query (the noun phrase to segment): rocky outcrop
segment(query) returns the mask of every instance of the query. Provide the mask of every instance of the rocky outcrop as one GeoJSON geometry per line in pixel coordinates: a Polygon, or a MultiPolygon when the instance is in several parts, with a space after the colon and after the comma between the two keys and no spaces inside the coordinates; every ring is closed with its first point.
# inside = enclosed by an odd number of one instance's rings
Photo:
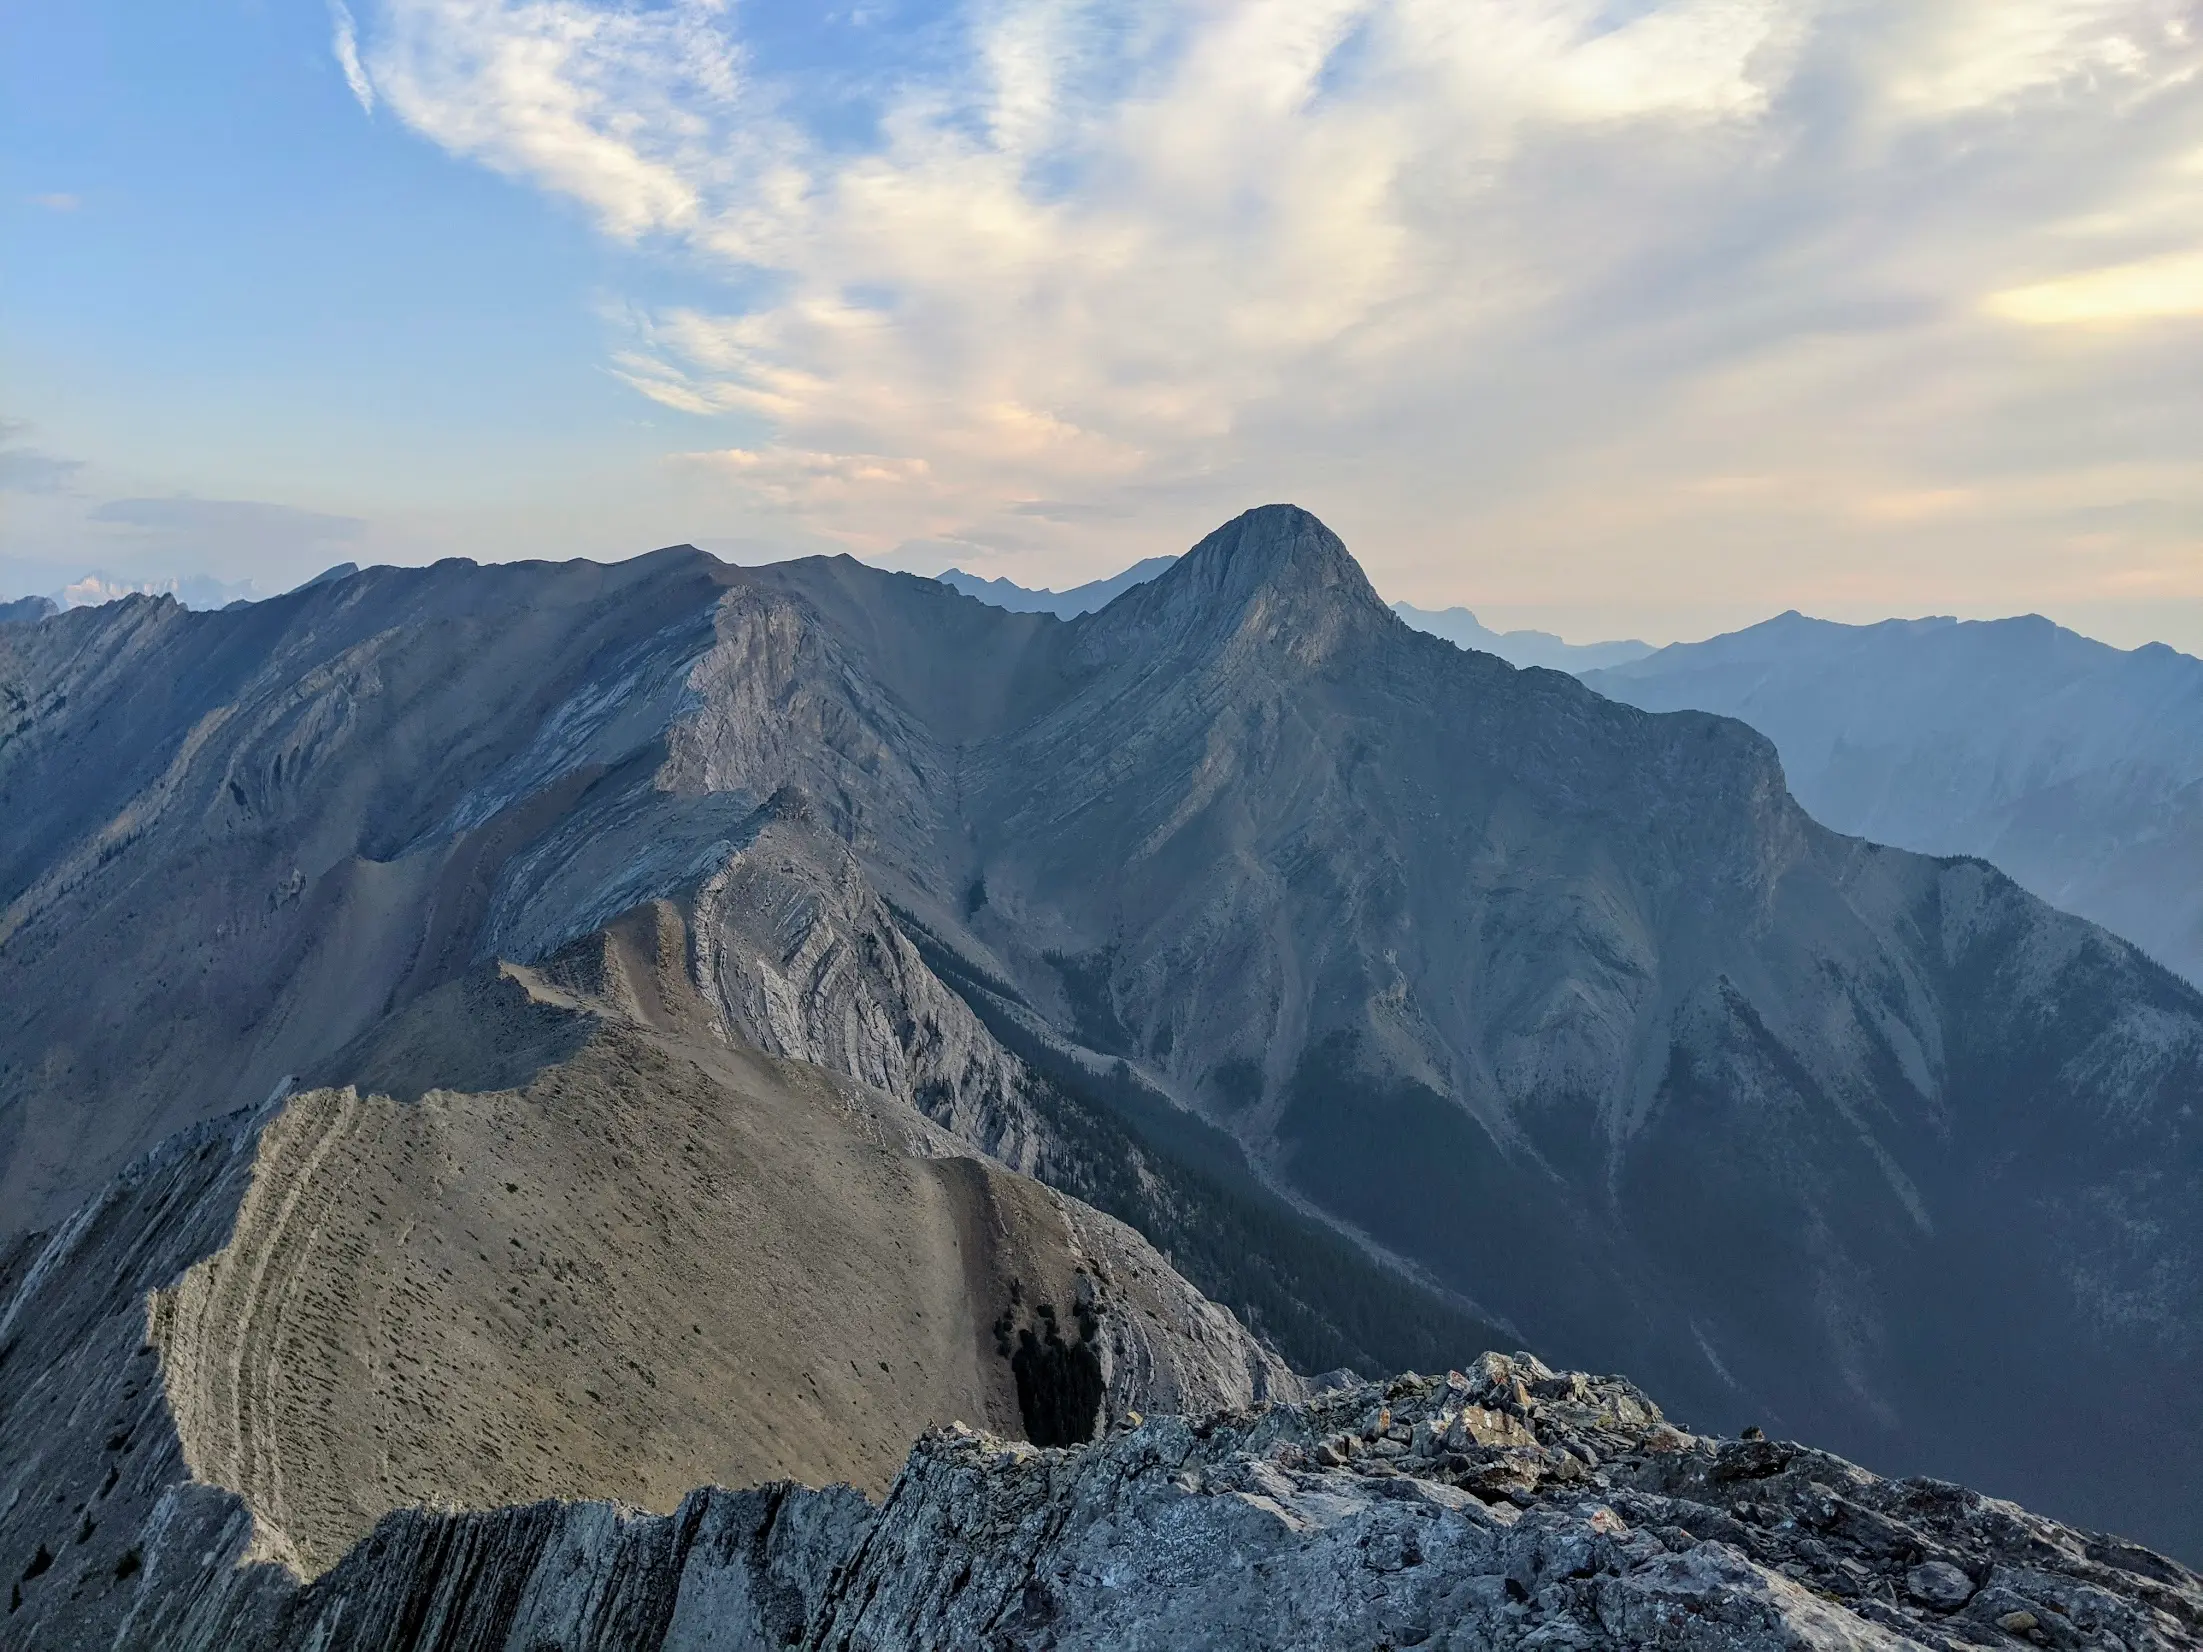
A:
{"type": "Polygon", "coordinates": [[[58,612],[58,605],[50,598],[42,596],[27,596],[19,599],[0,600],[0,624],[33,624],[58,612]]]}
{"type": "Polygon", "coordinates": [[[1130,1650],[1190,1646],[1286,1652],[1408,1647],[1537,1652],[1889,1652],[1960,1647],[2148,1652],[2203,1646],[2203,1578],[2149,1551],[2064,1527],[1942,1481],[1886,1481],[1832,1456],[1785,1442],[1691,1437],[1626,1380],[1554,1372],[1527,1356],[1486,1355],[1467,1371],[1336,1388],[1301,1404],[1138,1420],[1085,1447],[1043,1450],[958,1427],[927,1434],[877,1508],[844,1489],[699,1490],[668,1515],[641,1516],[603,1504],[550,1504],[460,1516],[401,1510],[312,1585],[277,1596],[259,1573],[158,1554],[142,1586],[147,1604],[115,1648],[429,1652],[555,1646],[571,1652],[748,1652],[799,1646],[821,1652],[901,1652],[920,1647],[1130,1650]]]}
{"type": "Polygon", "coordinates": [[[964,1001],[934,977],[846,847],[817,830],[810,801],[791,786],[774,794],[754,835],[699,884],[693,899],[694,969],[731,1034],[777,1054],[840,1072],[906,1101],[961,1139],[1017,1169],[1032,1172],[1044,1157],[1043,1129],[1025,1101],[1023,1067],[998,1044],[964,1001]]]}

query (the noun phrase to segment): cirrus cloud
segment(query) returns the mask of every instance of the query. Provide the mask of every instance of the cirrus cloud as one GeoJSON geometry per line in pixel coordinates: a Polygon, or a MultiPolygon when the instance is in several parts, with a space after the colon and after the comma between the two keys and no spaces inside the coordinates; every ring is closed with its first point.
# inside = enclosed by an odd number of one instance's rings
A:
{"type": "MultiPolygon", "coordinates": [[[[385,0],[360,55],[385,107],[448,150],[581,203],[608,234],[724,272],[728,299],[637,314],[609,365],[641,394],[678,413],[735,420],[751,434],[692,460],[748,505],[868,550],[945,537],[1055,558],[1122,557],[1130,534],[1278,493],[1301,492],[1377,538],[1405,594],[1443,595],[1464,534],[1485,540],[1480,589],[1503,603],[1593,574],[1659,596],[1664,550],[1765,583],[1769,545],[1941,547],[1892,577],[2069,582],[2077,568],[2063,516],[2120,507],[2104,478],[2163,466],[2202,410],[2193,335],[2146,353],[2044,354],[2019,324],[2094,313],[2179,319],[2203,228],[2203,16],[2194,0],[1059,0],[979,0],[953,15],[948,48],[836,92],[868,118],[824,124],[803,73],[765,62],[723,0],[639,8],[580,0],[385,0]],[[2117,402],[2127,451],[2108,455],[2088,410],[2117,402]],[[1772,495],[1699,486],[1739,474],[1789,477],[1772,495]]],[[[2203,486],[2179,482],[2131,566],[2203,538],[2203,486]]]]}

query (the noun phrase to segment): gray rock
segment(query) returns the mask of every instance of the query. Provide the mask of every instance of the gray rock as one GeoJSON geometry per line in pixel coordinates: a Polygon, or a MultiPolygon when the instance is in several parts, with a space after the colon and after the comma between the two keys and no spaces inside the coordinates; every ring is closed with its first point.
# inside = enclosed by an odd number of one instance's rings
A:
{"type": "MultiPolygon", "coordinates": [[[[1886,1481],[1818,1452],[1684,1436],[1628,1383],[1573,1375],[1567,1403],[1531,1399],[1524,1422],[1544,1451],[1590,1429],[1615,1441],[1604,1489],[1541,1479],[1522,1507],[1462,1490],[1460,1471],[1430,1464],[1372,1474],[1319,1461],[1319,1446],[1378,1407],[1419,1428],[1461,1402],[1443,1381],[1409,1378],[1199,1419],[1157,1417],[1082,1448],[1043,1450],[955,1427],[923,1437],[879,1507],[843,1490],[698,1491],[669,1516],[641,1516],[603,1504],[550,1504],[474,1514],[396,1511],[335,1567],[303,1589],[210,1551],[197,1566],[174,1543],[155,1548],[144,1601],[114,1651],[356,1652],[489,1647],[597,1652],[802,1647],[817,1652],[901,1652],[924,1646],[1146,1652],[1193,1646],[1273,1652],[1419,1647],[1589,1652],[1884,1652],[1946,1645],[1942,1615],[1906,1598],[1910,1579],[1955,1561],[1906,1562],[1923,1548],[1996,1572],[2000,1597],[2055,1598],[2065,1644],[2154,1652],[2203,1647],[2203,1580],[2160,1557],[2098,1540],[1957,1488],[1886,1481]],[[1727,1521],[1708,1500],[1743,1479],[1753,1484],[1752,1520],[1726,1536],[1691,1537],[1727,1521]]],[[[1974,1645],[2016,1647],[2039,1615],[2006,1610],[2001,1620],[1967,1615],[1974,1645]]],[[[1486,1360],[1531,1377],[1532,1360],[1486,1360]]]]}
{"type": "Polygon", "coordinates": [[[58,605],[50,598],[42,596],[28,596],[18,599],[0,601],[0,624],[33,624],[58,612],[58,605]]]}
{"type": "Polygon", "coordinates": [[[1974,1583],[1964,1572],[1946,1562],[1929,1561],[1910,1569],[1906,1576],[1906,1590],[1915,1600],[1943,1612],[1956,1611],[1974,1594],[1974,1583]]]}
{"type": "Polygon", "coordinates": [[[1790,613],[1735,633],[1666,648],[1633,662],[1587,661],[1571,666],[1602,693],[1649,710],[1695,709],[1740,718],[1776,742],[1791,789],[1815,817],[1838,830],[1930,854],[1973,854],[1989,859],[2035,892],[2128,938],[2195,983],[2203,980],[2203,831],[2194,802],[2203,780],[2203,661],[2158,643],[2125,650],[2071,632],[2037,615],[1982,621],[1935,618],[1850,626],[1790,613]]]}

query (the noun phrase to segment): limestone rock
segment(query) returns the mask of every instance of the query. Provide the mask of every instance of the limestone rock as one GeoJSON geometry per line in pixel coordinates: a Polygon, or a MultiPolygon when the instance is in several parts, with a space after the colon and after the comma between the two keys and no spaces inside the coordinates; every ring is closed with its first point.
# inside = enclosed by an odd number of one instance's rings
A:
{"type": "Polygon", "coordinates": [[[1459,1464],[1325,1462],[1324,1443],[1378,1414],[1418,1430],[1455,1398],[1444,1381],[1409,1377],[1199,1418],[1155,1417],[1082,1447],[1047,1451],[956,1426],[927,1433],[878,1507],[845,1490],[697,1491],[669,1515],[643,1516],[602,1504],[554,1504],[459,1515],[396,1511],[337,1565],[302,1589],[212,1555],[196,1568],[173,1544],[151,1550],[141,1608],[114,1651],[455,1652],[481,1647],[601,1652],[802,1647],[814,1652],[903,1652],[919,1646],[1114,1652],[1194,1646],[1265,1652],[1431,1647],[1458,1652],[1893,1652],[1950,1645],[1945,1613],[1910,1586],[1923,1570],[1979,1571],[1993,1580],[1964,1614],[1965,1645],[2017,1649],[2055,1622],[2055,1645],[2154,1652],[2203,1647],[2203,1580],[2168,1560],[1937,1482],[1891,1482],[1794,1444],[1684,1436],[1628,1383],[1569,1373],[1566,1402],[1531,1397],[1520,1422],[1543,1453],[1596,1433],[1609,1453],[1594,1481],[1541,1480],[1529,1497],[1489,1500],[1463,1488],[1459,1464]]]}

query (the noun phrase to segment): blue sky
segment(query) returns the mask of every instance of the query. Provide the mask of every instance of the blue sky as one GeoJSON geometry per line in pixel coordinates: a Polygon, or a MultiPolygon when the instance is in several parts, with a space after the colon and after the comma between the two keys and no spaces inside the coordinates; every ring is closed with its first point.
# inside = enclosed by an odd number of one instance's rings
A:
{"type": "Polygon", "coordinates": [[[1248,503],[1292,497],[1333,521],[1389,595],[1577,635],[1697,636],[1793,606],[1839,618],[2039,610],[2115,641],[2203,641],[2203,8],[2196,0],[998,0],[973,5],[595,4],[588,0],[401,0],[160,8],[78,0],[0,18],[0,592],[54,590],[96,568],[127,582],[198,576],[278,587],[338,560],[624,554],[684,538],[745,558],[821,549],[1063,585],[1175,548],[1248,503]]]}

